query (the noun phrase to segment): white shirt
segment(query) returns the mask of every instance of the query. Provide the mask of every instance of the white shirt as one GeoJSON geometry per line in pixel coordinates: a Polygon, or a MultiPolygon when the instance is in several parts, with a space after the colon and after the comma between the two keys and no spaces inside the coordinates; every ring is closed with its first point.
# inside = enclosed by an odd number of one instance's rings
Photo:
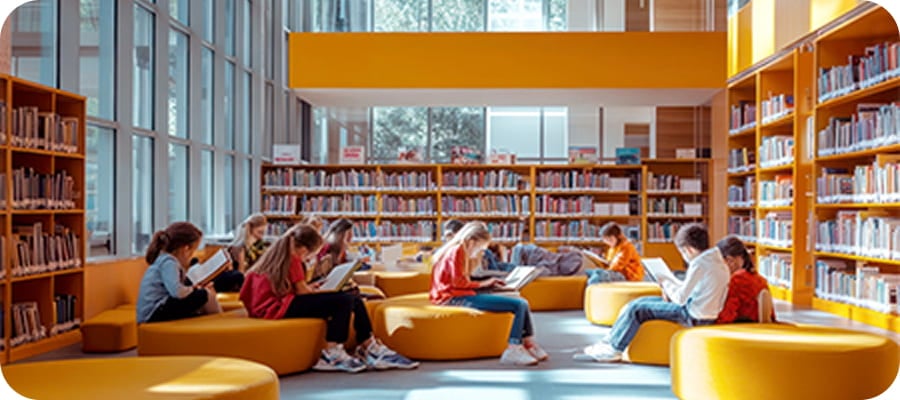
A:
{"type": "Polygon", "coordinates": [[[691,261],[684,281],[678,281],[666,280],[662,282],[663,290],[671,302],[682,305],[687,304],[687,310],[692,318],[702,320],[713,320],[717,318],[725,303],[730,275],[730,271],[717,247],[712,247],[699,255],[691,261]]]}

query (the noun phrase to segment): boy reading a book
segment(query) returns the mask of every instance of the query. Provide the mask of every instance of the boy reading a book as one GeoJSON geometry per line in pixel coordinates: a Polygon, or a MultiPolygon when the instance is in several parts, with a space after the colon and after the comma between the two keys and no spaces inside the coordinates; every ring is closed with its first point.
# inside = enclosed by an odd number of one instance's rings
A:
{"type": "Polygon", "coordinates": [[[632,301],[624,308],[615,322],[608,336],[599,342],[584,349],[583,353],[574,355],[577,360],[591,360],[599,362],[615,362],[621,360],[622,353],[634,338],[642,323],[652,320],[668,320],[688,327],[706,325],[714,323],[723,307],[727,292],[730,272],[718,247],[709,248],[709,239],[706,227],[701,224],[693,223],[683,227],[676,233],[675,244],[682,256],[690,264],[684,282],[673,277],[663,276],[657,277],[666,297],[643,297],[632,301]]]}
{"type": "Polygon", "coordinates": [[[605,269],[589,269],[585,271],[589,278],[587,284],[589,285],[604,282],[629,281],[641,281],[644,277],[644,271],[640,261],[640,256],[635,247],[623,233],[621,227],[613,221],[603,226],[600,231],[601,238],[608,247],[606,255],[606,261],[609,267],[605,269]]]}
{"type": "Polygon", "coordinates": [[[175,222],[165,229],[155,233],[144,258],[150,265],[144,275],[140,284],[136,311],[138,323],[168,321],[192,317],[204,313],[219,313],[221,309],[216,299],[216,293],[211,283],[203,286],[185,286],[186,271],[189,267],[193,255],[199,246],[203,233],[195,226],[188,222],[175,222]]]}

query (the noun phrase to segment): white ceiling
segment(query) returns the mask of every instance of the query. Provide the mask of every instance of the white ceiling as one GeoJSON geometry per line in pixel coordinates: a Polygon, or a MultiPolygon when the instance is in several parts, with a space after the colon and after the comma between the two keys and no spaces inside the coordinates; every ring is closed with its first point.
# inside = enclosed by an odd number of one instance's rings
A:
{"type": "Polygon", "coordinates": [[[723,88],[715,89],[295,89],[299,96],[315,106],[338,107],[407,106],[561,106],[584,105],[619,106],[686,106],[707,104],[714,94],[723,88]]]}

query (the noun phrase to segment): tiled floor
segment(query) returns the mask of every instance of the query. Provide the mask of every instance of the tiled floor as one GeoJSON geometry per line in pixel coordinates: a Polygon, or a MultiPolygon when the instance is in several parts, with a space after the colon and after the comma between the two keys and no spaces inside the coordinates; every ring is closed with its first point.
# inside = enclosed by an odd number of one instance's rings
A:
{"type": "MultiPolygon", "coordinates": [[[[368,372],[355,375],[340,373],[319,373],[313,372],[291,375],[281,379],[282,399],[342,400],[381,399],[416,400],[459,399],[522,400],[552,399],[559,400],[611,399],[673,399],[668,368],[625,364],[606,365],[573,361],[571,355],[579,348],[596,340],[607,328],[593,326],[586,321],[581,311],[535,313],[538,337],[551,355],[551,360],[537,367],[527,368],[501,367],[496,359],[456,362],[427,362],[415,371],[368,372]]],[[[888,332],[824,313],[808,310],[792,310],[788,304],[777,304],[779,318],[783,320],[858,329],[889,336],[900,343],[900,335],[888,332]]],[[[39,360],[85,357],[76,345],[32,359],[39,360]]],[[[892,387],[877,399],[900,399],[900,378],[892,387]]],[[[135,355],[129,352],[108,357],[135,355]]]]}

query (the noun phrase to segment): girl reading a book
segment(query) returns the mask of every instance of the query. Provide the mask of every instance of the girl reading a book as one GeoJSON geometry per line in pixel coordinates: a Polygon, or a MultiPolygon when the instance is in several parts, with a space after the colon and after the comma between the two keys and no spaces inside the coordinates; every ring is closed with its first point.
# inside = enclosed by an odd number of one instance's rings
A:
{"type": "Polygon", "coordinates": [[[356,296],[344,292],[318,291],[318,284],[308,284],[305,278],[304,261],[315,257],[323,242],[322,238],[315,229],[306,224],[292,229],[278,239],[247,273],[240,297],[250,317],[269,319],[296,318],[320,318],[326,321],[326,345],[314,369],[324,371],[358,372],[367,368],[380,369],[400,368],[405,369],[416,368],[418,364],[389,349],[372,335],[372,328],[364,303],[356,296]],[[343,347],[348,338],[351,318],[355,329],[358,346],[355,357],[348,354],[343,347]]]}
{"type": "Polygon", "coordinates": [[[613,221],[604,225],[600,231],[601,240],[609,247],[605,256],[609,267],[605,269],[589,269],[585,271],[588,275],[588,285],[604,282],[627,281],[641,281],[644,277],[644,271],[640,260],[640,256],[635,247],[624,234],[620,226],[613,221]]]}
{"type": "Polygon", "coordinates": [[[187,271],[194,253],[200,245],[202,233],[197,227],[188,222],[175,222],[165,229],[155,233],[145,255],[145,259],[149,265],[140,284],[136,311],[138,323],[167,321],[187,318],[206,313],[219,313],[221,309],[216,299],[216,292],[211,283],[202,287],[185,285],[187,271]]]}
{"type": "Polygon", "coordinates": [[[268,225],[267,219],[263,214],[257,213],[249,216],[239,227],[232,243],[227,247],[232,260],[231,268],[219,274],[214,281],[214,286],[217,292],[238,292],[243,284],[245,271],[254,264],[266,249],[267,245],[263,239],[268,225]]]}
{"type": "Polygon", "coordinates": [[[741,240],[734,236],[727,236],[719,241],[716,245],[720,251],[731,273],[724,307],[718,316],[716,323],[748,322],[775,322],[775,314],[770,299],[763,304],[759,303],[761,292],[768,289],[768,284],[765,278],[758,274],[753,263],[752,258],[741,240]],[[766,321],[760,321],[760,315],[769,315],[766,321]]]}
{"type": "Polygon", "coordinates": [[[473,267],[472,263],[477,263],[491,239],[490,233],[483,222],[470,222],[463,227],[451,240],[438,250],[433,259],[432,281],[429,297],[433,304],[468,307],[491,312],[506,312],[515,314],[509,337],[509,344],[500,359],[501,364],[520,365],[533,365],[548,358],[548,354],[539,346],[534,338],[534,331],[528,302],[521,298],[508,296],[479,293],[475,290],[496,288],[504,285],[500,279],[492,278],[480,281],[470,281],[470,274],[473,267]]]}

